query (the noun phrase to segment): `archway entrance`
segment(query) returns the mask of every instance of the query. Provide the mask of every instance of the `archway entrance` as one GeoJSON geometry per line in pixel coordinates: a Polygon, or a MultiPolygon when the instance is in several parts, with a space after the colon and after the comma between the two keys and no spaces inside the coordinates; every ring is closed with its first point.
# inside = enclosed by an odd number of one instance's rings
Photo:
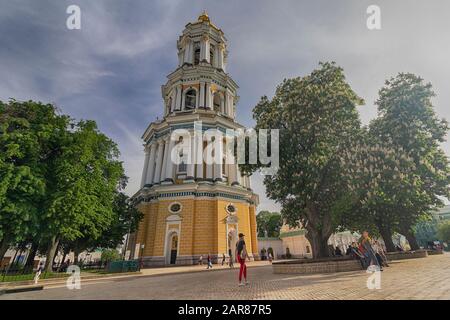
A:
{"type": "Polygon", "coordinates": [[[173,234],[171,238],[170,255],[170,264],[175,264],[176,262],[177,255],[178,241],[178,236],[175,232],[175,234],[173,234]]]}

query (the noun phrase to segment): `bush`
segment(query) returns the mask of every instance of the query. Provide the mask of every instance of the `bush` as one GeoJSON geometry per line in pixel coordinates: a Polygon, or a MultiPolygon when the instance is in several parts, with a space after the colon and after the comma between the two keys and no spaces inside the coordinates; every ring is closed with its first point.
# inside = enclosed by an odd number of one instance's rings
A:
{"type": "Polygon", "coordinates": [[[446,221],[448,222],[441,223],[438,227],[438,239],[444,242],[449,242],[450,240],[450,221],[446,221]]]}
{"type": "Polygon", "coordinates": [[[103,249],[101,256],[101,260],[102,264],[106,264],[112,261],[118,260],[122,259],[116,249],[106,249],[104,251],[103,249]]]}

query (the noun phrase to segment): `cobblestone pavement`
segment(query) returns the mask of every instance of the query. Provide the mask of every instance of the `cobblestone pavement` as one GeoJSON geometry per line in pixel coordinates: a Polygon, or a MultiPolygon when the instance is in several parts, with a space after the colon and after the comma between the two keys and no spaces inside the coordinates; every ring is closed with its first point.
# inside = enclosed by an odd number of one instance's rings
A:
{"type": "Polygon", "coordinates": [[[419,259],[413,259],[394,262],[381,275],[381,289],[368,290],[366,286],[366,281],[369,275],[365,271],[361,271],[327,274],[305,275],[282,275],[272,274],[271,265],[249,268],[249,285],[244,287],[237,287],[237,270],[225,270],[210,272],[206,270],[202,272],[109,280],[83,284],[81,290],[69,290],[64,287],[45,289],[41,291],[0,295],[0,299],[171,299],[325,299],[450,299],[450,254],[445,254],[419,259]]]}

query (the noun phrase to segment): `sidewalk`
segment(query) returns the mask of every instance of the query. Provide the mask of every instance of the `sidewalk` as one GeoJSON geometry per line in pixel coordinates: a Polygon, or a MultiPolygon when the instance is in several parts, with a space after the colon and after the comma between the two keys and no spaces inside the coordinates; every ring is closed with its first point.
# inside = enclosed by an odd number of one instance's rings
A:
{"type": "MultiPolygon", "coordinates": [[[[94,274],[86,272],[82,272],[80,276],[82,282],[91,282],[109,280],[129,278],[162,276],[166,275],[187,273],[208,272],[230,270],[228,265],[223,266],[220,264],[213,264],[213,269],[206,269],[207,265],[206,264],[202,265],[178,266],[169,267],[149,268],[143,269],[139,272],[120,273],[110,274],[94,274]]],[[[42,279],[36,286],[32,281],[8,282],[0,283],[0,294],[14,292],[32,290],[40,290],[49,287],[65,285],[67,278],[57,278],[55,279],[42,279]]],[[[255,267],[269,266],[271,264],[267,261],[255,261],[246,263],[248,268],[255,267]]],[[[234,266],[233,270],[239,269],[239,265],[237,262],[234,266]]]]}

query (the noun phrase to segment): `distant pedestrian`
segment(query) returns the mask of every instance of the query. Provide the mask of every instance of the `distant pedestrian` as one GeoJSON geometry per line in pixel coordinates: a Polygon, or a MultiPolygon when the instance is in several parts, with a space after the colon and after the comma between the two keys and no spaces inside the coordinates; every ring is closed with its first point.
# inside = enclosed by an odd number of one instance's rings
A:
{"type": "Polygon", "coordinates": [[[224,265],[226,261],[226,257],[224,253],[223,252],[222,263],[222,267],[224,265]]]}
{"type": "Polygon", "coordinates": [[[246,259],[248,256],[246,246],[244,239],[245,235],[241,233],[239,235],[239,241],[237,242],[236,249],[236,256],[238,261],[240,265],[239,276],[239,286],[243,286],[248,284],[247,277],[247,268],[245,263],[246,259]],[[245,283],[243,282],[242,281],[242,276],[244,277],[245,283]]]}
{"type": "Polygon", "coordinates": [[[207,269],[213,268],[212,267],[212,263],[211,256],[208,252],[207,261],[207,269]]]}
{"type": "Polygon", "coordinates": [[[387,258],[382,246],[381,245],[377,240],[375,240],[372,245],[373,248],[376,254],[380,267],[383,266],[389,267],[387,260],[387,258]]]}
{"type": "Polygon", "coordinates": [[[360,252],[364,255],[365,259],[365,267],[368,267],[372,265],[375,265],[379,267],[382,272],[382,269],[378,262],[375,252],[372,246],[368,231],[363,231],[362,236],[360,239],[360,244],[359,248],[360,252]]]}
{"type": "Polygon", "coordinates": [[[229,249],[229,267],[232,268],[234,267],[233,260],[234,260],[233,256],[232,251],[233,250],[229,249]]]}
{"type": "Polygon", "coordinates": [[[35,275],[34,279],[34,283],[37,284],[38,282],[43,269],[43,265],[44,264],[40,263],[35,275]]]}
{"type": "Polygon", "coordinates": [[[272,252],[269,251],[268,254],[268,259],[271,264],[273,259],[272,252]]]}
{"type": "Polygon", "coordinates": [[[203,263],[203,257],[201,254],[198,261],[199,266],[200,265],[204,264],[203,263]]]}

